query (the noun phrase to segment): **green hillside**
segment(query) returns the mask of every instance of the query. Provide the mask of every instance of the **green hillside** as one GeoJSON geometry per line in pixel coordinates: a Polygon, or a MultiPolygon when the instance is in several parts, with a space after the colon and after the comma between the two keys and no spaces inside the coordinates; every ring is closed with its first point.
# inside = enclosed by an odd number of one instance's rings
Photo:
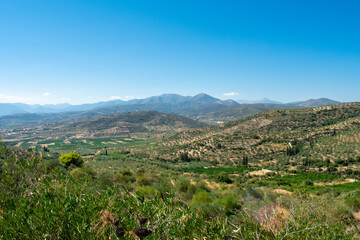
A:
{"type": "Polygon", "coordinates": [[[228,122],[232,121],[252,115],[257,113],[270,110],[281,109],[297,109],[301,107],[295,105],[275,104],[268,104],[258,103],[256,104],[242,104],[221,109],[214,111],[209,111],[198,114],[191,115],[191,117],[199,121],[204,122],[210,124],[217,124],[220,122],[228,122]]]}
{"type": "Polygon", "coordinates": [[[355,103],[344,104],[305,109],[291,110],[275,110],[259,113],[246,118],[231,122],[226,124],[181,132],[169,137],[146,150],[153,158],[161,158],[169,160],[179,159],[182,153],[188,154],[190,158],[208,161],[223,165],[239,165],[245,156],[249,159],[250,164],[274,165],[279,164],[287,166],[296,165],[306,161],[311,162],[310,166],[320,166],[323,162],[340,163],[344,162],[350,163],[360,157],[360,144],[359,140],[360,124],[360,103],[355,103]]]}

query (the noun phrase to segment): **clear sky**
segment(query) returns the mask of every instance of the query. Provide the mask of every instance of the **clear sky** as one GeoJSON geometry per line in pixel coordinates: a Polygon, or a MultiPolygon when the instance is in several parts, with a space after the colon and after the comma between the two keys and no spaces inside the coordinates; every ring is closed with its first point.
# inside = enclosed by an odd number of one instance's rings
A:
{"type": "Polygon", "coordinates": [[[342,101],[360,101],[360,0],[298,0],[228,1],[146,0],[142,1],[132,0],[60,0],[56,1],[44,0],[0,0],[0,102],[51,103],[67,102],[76,104],[114,99],[140,98],[167,93],[177,93],[183,95],[193,95],[202,92],[224,99],[228,98],[253,100],[265,97],[284,102],[326,97],[342,101]]]}

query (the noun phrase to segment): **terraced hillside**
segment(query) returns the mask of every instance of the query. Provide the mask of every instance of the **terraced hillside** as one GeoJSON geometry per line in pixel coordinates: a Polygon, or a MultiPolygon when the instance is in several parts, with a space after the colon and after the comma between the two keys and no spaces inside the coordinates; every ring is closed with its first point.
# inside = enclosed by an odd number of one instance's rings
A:
{"type": "Polygon", "coordinates": [[[360,103],[349,103],[337,105],[293,110],[275,110],[264,112],[226,124],[181,132],[166,138],[154,145],[141,150],[133,149],[131,151],[142,151],[153,158],[164,159],[168,161],[195,160],[211,161],[215,164],[232,165],[242,164],[244,159],[248,159],[249,164],[258,163],[271,166],[282,165],[292,168],[299,166],[325,167],[330,163],[334,163],[340,166],[346,166],[358,160],[360,156],[360,103]]]}
{"type": "Polygon", "coordinates": [[[200,114],[196,114],[190,115],[190,117],[199,121],[210,124],[216,124],[220,122],[226,123],[232,121],[252,115],[261,112],[270,110],[285,109],[298,109],[302,107],[296,105],[278,104],[270,104],[259,103],[255,104],[243,104],[232,106],[222,109],[216,111],[212,111],[204,112],[200,114]]]}

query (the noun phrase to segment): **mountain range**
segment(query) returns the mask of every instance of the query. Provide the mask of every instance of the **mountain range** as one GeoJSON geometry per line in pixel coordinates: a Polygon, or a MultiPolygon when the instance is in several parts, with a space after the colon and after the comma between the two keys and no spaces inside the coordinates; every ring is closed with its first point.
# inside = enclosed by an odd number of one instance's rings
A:
{"type": "MultiPolygon", "coordinates": [[[[77,105],[65,104],[43,105],[31,105],[20,103],[0,103],[0,116],[16,114],[32,113],[36,113],[40,114],[45,113],[58,113],[65,112],[86,111],[107,108],[111,108],[117,112],[147,111],[152,110],[171,113],[184,113],[191,115],[195,112],[209,112],[209,109],[217,110],[242,104],[253,104],[257,103],[268,104],[276,104],[280,105],[285,103],[279,102],[264,98],[264,99],[257,101],[249,101],[241,100],[235,101],[230,99],[226,100],[222,100],[203,93],[193,96],[183,96],[176,94],[165,94],[158,96],[154,96],[143,99],[134,99],[127,101],[117,100],[85,104],[77,105]]],[[[303,107],[310,107],[339,104],[340,102],[325,98],[318,99],[313,99],[286,104],[284,105],[291,105],[303,107]]]]}
{"type": "Polygon", "coordinates": [[[116,114],[123,114],[142,111],[155,111],[163,113],[175,114],[190,118],[211,125],[231,121],[251,115],[262,111],[278,109],[293,109],[327,105],[340,103],[333,100],[323,98],[319,99],[313,99],[306,101],[287,104],[274,104],[268,103],[246,104],[240,104],[232,100],[222,100],[203,93],[193,96],[183,96],[175,94],[167,94],[141,99],[136,99],[128,101],[117,100],[105,102],[100,102],[92,104],[74,105],[65,104],[53,105],[37,105],[15,104],[0,104],[0,128],[14,128],[41,125],[52,126],[76,121],[89,120],[96,117],[105,116],[116,114]]]}

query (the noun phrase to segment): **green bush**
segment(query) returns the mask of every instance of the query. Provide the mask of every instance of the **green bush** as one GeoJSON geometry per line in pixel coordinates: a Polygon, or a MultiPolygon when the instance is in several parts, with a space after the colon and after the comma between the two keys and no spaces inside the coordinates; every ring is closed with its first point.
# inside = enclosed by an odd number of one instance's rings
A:
{"type": "Polygon", "coordinates": [[[303,182],[304,187],[305,186],[314,186],[314,184],[311,180],[307,179],[303,182]]]}
{"type": "Polygon", "coordinates": [[[107,172],[101,172],[97,177],[97,181],[98,185],[101,189],[105,189],[114,185],[113,179],[113,175],[111,173],[107,172]]]}
{"type": "Polygon", "coordinates": [[[200,191],[196,193],[193,196],[193,197],[191,201],[191,205],[200,204],[207,204],[212,202],[212,199],[209,193],[204,191],[200,191]]]}
{"type": "Polygon", "coordinates": [[[181,180],[180,178],[176,184],[176,188],[179,192],[184,193],[186,193],[187,192],[190,185],[190,181],[189,180],[185,178],[181,178],[181,180]]]}
{"type": "Polygon", "coordinates": [[[125,176],[129,176],[129,177],[134,175],[132,173],[129,169],[123,169],[118,172],[125,176]]]}
{"type": "Polygon", "coordinates": [[[359,211],[360,209],[360,197],[351,197],[347,199],[346,198],[345,204],[346,202],[346,205],[352,209],[354,211],[359,211]]]}
{"type": "Polygon", "coordinates": [[[76,167],[80,167],[82,166],[84,162],[81,156],[78,154],[74,152],[67,154],[62,154],[59,158],[60,162],[64,164],[67,167],[71,165],[72,164],[76,166],[76,167]]]}
{"type": "Polygon", "coordinates": [[[136,184],[138,184],[140,186],[151,186],[152,184],[152,180],[147,176],[138,176],[136,179],[136,184]]]}
{"type": "Polygon", "coordinates": [[[92,179],[94,179],[96,175],[96,172],[91,168],[76,168],[72,170],[71,170],[70,174],[74,179],[78,179],[86,177],[88,177],[92,179]]]}
{"type": "Polygon", "coordinates": [[[61,167],[61,165],[58,160],[47,160],[43,162],[42,165],[45,169],[46,172],[50,172],[51,171],[58,167],[61,167]]]}
{"type": "Polygon", "coordinates": [[[150,196],[154,197],[156,196],[158,191],[157,190],[156,188],[149,186],[139,186],[137,189],[137,193],[145,196],[150,196]]]}
{"type": "Polygon", "coordinates": [[[240,206],[237,202],[235,197],[229,194],[228,194],[223,197],[219,199],[216,199],[215,202],[219,204],[224,206],[227,212],[230,212],[235,209],[239,209],[240,207],[240,206]]]}
{"type": "Polygon", "coordinates": [[[113,176],[113,181],[116,183],[124,183],[135,182],[136,179],[135,178],[130,170],[126,169],[122,169],[113,176]]]}
{"type": "Polygon", "coordinates": [[[223,172],[221,173],[219,173],[216,178],[217,181],[219,182],[223,182],[229,184],[231,184],[233,182],[228,175],[229,174],[227,174],[223,172]]]}

